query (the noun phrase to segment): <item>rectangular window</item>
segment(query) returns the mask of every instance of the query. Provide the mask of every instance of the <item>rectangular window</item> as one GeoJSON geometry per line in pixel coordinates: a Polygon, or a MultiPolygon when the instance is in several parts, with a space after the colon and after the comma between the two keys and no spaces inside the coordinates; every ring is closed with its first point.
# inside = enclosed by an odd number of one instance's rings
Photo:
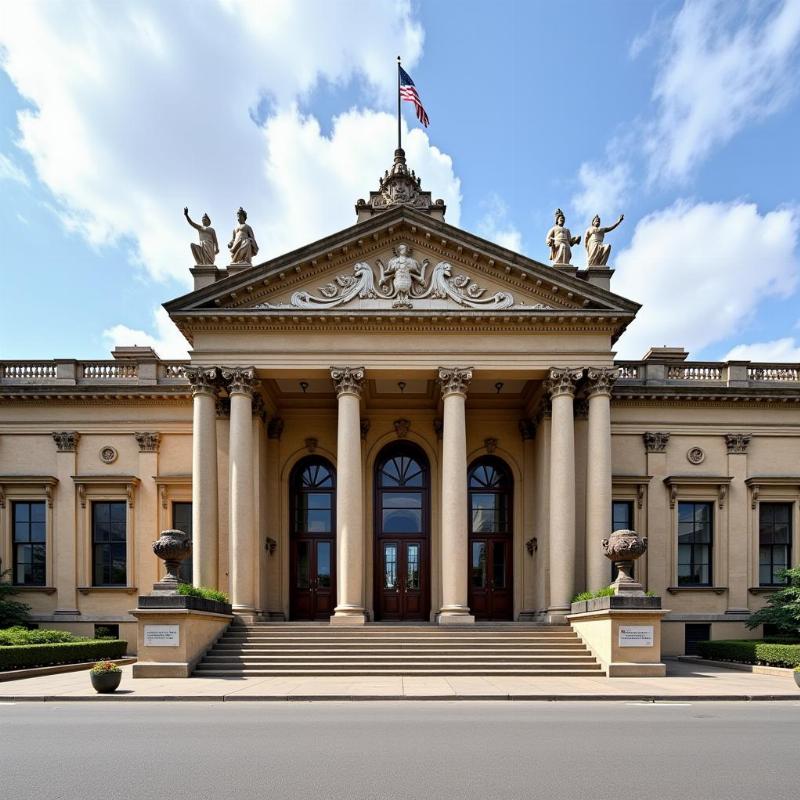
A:
{"type": "Polygon", "coordinates": [[[13,583],[22,586],[44,586],[46,582],[46,507],[44,501],[16,501],[12,503],[13,583]]]}
{"type": "Polygon", "coordinates": [[[105,623],[103,624],[94,624],[94,639],[119,639],[119,624],[111,624],[105,623]]]}
{"type": "MultiPolygon", "coordinates": [[[[612,522],[611,531],[624,530],[634,530],[633,501],[624,500],[626,501],[612,501],[612,522]]],[[[611,561],[611,578],[612,582],[616,580],[618,574],[618,570],[615,563],[611,561]]],[[[630,577],[634,577],[633,570],[630,577]]],[[[634,571],[636,565],[634,561],[634,571]]]]}
{"type": "Polygon", "coordinates": [[[709,502],[678,502],[678,586],[712,586],[713,508],[713,504],[709,502]]]}
{"type": "Polygon", "coordinates": [[[779,573],[791,565],[792,515],[792,503],[772,503],[760,502],[759,507],[759,585],[764,586],[785,585],[787,581],[779,573]]]}
{"type": "Polygon", "coordinates": [[[94,586],[125,586],[127,581],[126,561],[127,555],[126,533],[127,505],[125,501],[92,502],[92,551],[93,565],[92,570],[94,586]]]}
{"type": "MultiPolygon", "coordinates": [[[[172,506],[173,514],[173,528],[179,530],[192,536],[192,502],[173,502],[172,506]]],[[[192,553],[181,562],[178,573],[179,578],[181,582],[191,584],[193,580],[193,568],[192,553]]]]}

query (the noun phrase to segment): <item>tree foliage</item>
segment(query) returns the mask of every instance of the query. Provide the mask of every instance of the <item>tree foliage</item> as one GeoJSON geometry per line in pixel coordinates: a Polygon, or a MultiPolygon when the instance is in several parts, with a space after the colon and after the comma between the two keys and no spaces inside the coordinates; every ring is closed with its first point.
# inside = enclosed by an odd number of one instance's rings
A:
{"type": "Polygon", "coordinates": [[[8,580],[10,569],[0,573],[0,628],[6,628],[24,624],[28,621],[29,617],[30,606],[13,598],[19,593],[19,589],[8,580]]]}
{"type": "Polygon", "coordinates": [[[782,571],[781,576],[787,579],[787,585],[775,592],[769,597],[767,606],[751,615],[746,624],[751,629],[763,624],[772,625],[783,631],[794,633],[800,632],[800,566],[782,571]]]}

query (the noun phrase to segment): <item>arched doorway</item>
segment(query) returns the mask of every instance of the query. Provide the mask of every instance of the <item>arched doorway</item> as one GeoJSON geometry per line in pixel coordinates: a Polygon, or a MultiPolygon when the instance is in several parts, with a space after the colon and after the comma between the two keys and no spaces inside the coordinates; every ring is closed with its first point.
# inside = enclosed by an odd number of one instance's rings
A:
{"type": "Polygon", "coordinates": [[[290,561],[290,617],[294,620],[329,619],[336,604],[335,543],[335,518],[336,478],[333,466],[323,457],[311,456],[302,459],[295,465],[290,476],[291,544],[290,561]]]}
{"type": "Polygon", "coordinates": [[[375,545],[375,617],[381,620],[428,620],[430,609],[429,574],[430,506],[429,464],[424,452],[414,444],[407,442],[397,442],[386,446],[380,453],[375,466],[375,517],[374,521],[375,545]]]}
{"type": "Polygon", "coordinates": [[[513,480],[508,466],[500,459],[494,456],[484,456],[473,462],[468,471],[469,517],[469,606],[476,619],[491,620],[509,620],[513,618],[513,537],[512,512],[513,480]]]}

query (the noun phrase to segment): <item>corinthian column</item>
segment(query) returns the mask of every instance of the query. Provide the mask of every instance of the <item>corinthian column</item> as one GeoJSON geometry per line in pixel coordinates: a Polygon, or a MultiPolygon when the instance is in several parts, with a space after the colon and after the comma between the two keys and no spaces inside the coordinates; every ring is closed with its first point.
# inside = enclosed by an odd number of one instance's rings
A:
{"type": "Polygon", "coordinates": [[[440,368],[438,376],[443,398],[442,487],[441,493],[442,591],[442,605],[438,618],[439,624],[465,624],[474,622],[474,617],[468,611],[468,512],[465,404],[467,388],[472,378],[471,368],[440,368]]]}
{"type": "Polygon", "coordinates": [[[231,596],[234,613],[251,616],[255,611],[255,567],[258,557],[255,550],[253,452],[253,422],[252,418],[253,396],[258,383],[255,377],[255,367],[223,369],[222,376],[228,383],[230,402],[229,481],[230,491],[229,521],[230,543],[230,572],[231,596]]]}
{"type": "Polygon", "coordinates": [[[588,370],[589,394],[587,476],[586,503],[586,590],[595,591],[610,583],[610,570],[608,560],[604,554],[601,543],[611,531],[612,481],[610,414],[610,400],[612,387],[617,377],[617,370],[613,367],[588,370]]]}
{"type": "Polygon", "coordinates": [[[184,373],[191,386],[193,398],[192,477],[192,529],[193,585],[218,588],[218,496],[217,463],[216,410],[215,402],[218,380],[218,369],[214,367],[185,367],[184,373]]]}
{"type": "Polygon", "coordinates": [[[575,583],[574,579],[576,546],[575,535],[575,455],[573,405],[576,384],[582,375],[582,370],[564,369],[550,369],[547,387],[551,400],[550,499],[549,537],[550,589],[549,617],[554,621],[560,621],[569,611],[575,583]]]}
{"type": "Polygon", "coordinates": [[[364,608],[364,558],[363,491],[361,448],[360,399],[364,377],[364,367],[332,367],[330,373],[338,396],[337,475],[336,510],[337,559],[337,604],[331,622],[337,624],[363,624],[366,620],[364,608]]]}

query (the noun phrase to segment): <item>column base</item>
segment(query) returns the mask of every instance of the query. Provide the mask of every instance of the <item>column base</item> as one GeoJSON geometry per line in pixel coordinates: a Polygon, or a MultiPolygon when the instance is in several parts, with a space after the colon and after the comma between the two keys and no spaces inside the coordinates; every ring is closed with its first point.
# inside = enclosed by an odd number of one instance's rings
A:
{"type": "Polygon", "coordinates": [[[443,607],[437,616],[436,622],[440,625],[470,625],[475,623],[475,619],[474,615],[470,614],[468,607],[443,607]]]}
{"type": "Polygon", "coordinates": [[[338,607],[334,610],[334,614],[330,619],[330,624],[335,625],[364,625],[367,621],[367,615],[364,609],[359,607],[338,607]]]}
{"type": "Polygon", "coordinates": [[[571,612],[571,606],[566,606],[564,607],[554,607],[548,608],[544,616],[544,623],[551,625],[568,625],[569,623],[567,617],[571,612]]]}
{"type": "Polygon", "coordinates": [[[253,625],[257,620],[259,615],[256,610],[252,607],[237,606],[233,605],[232,611],[234,616],[233,625],[253,625]]]}

